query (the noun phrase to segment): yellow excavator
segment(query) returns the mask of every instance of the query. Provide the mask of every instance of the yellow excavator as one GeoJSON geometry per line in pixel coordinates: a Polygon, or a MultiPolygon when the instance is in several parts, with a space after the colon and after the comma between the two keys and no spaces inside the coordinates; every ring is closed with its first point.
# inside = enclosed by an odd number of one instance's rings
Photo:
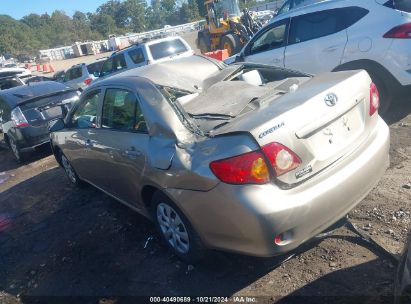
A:
{"type": "Polygon", "coordinates": [[[238,0],[205,0],[205,5],[207,13],[206,18],[205,16],[206,22],[203,29],[198,32],[197,43],[197,48],[203,53],[221,49],[225,49],[228,51],[229,57],[239,52],[244,44],[262,27],[261,23],[255,20],[250,12],[246,8],[241,15],[238,0]]]}

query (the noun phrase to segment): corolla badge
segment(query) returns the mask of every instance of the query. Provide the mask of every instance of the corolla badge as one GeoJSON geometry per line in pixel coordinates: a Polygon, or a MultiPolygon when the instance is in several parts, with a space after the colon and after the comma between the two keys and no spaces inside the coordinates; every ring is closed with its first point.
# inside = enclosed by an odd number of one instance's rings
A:
{"type": "Polygon", "coordinates": [[[324,100],[327,106],[333,107],[332,106],[336,105],[337,101],[338,101],[338,97],[333,93],[329,93],[325,96],[324,100]]]}

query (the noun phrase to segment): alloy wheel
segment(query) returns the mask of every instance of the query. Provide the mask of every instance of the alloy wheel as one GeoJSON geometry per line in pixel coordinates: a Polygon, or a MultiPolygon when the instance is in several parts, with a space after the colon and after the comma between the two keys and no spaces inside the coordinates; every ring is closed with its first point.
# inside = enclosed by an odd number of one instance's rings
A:
{"type": "Polygon", "coordinates": [[[9,140],[10,147],[12,151],[13,154],[17,160],[20,160],[21,157],[20,152],[14,139],[10,137],[9,140]]]}
{"type": "Polygon", "coordinates": [[[186,254],[190,248],[189,239],[187,229],[178,213],[169,205],[165,203],[160,203],[157,207],[157,218],[161,231],[167,242],[171,245],[173,249],[182,254],[186,254]]]}
{"type": "Polygon", "coordinates": [[[63,154],[61,157],[62,165],[68,177],[72,183],[76,183],[77,181],[76,172],[75,174],[74,170],[68,160],[63,154]]]}

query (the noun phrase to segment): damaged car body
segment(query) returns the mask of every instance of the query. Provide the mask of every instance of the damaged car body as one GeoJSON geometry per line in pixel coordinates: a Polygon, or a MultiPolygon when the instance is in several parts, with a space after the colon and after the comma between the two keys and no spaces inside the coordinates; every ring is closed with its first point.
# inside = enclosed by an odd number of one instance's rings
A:
{"type": "Polygon", "coordinates": [[[349,71],[313,76],[294,71],[257,64],[247,63],[226,66],[203,56],[192,56],[176,60],[131,70],[93,84],[83,93],[81,99],[65,118],[51,126],[51,141],[54,154],[72,182],[78,184],[84,181],[91,184],[154,221],[164,241],[177,256],[190,262],[200,259],[208,249],[217,249],[258,256],[273,256],[289,251],[327,228],[344,216],[374,187],[388,166],[389,128],[378,115],[378,91],[366,71],[349,71]]]}

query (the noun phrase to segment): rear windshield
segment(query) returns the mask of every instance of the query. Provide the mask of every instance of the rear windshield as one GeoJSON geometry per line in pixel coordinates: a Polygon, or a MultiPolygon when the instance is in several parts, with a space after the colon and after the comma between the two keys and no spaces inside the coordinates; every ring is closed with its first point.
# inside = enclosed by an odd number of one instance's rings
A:
{"type": "Polygon", "coordinates": [[[24,84],[20,79],[16,78],[2,78],[4,79],[0,79],[0,90],[4,90],[19,86],[23,85],[24,84]]]}
{"type": "Polygon", "coordinates": [[[411,13],[411,0],[388,0],[384,5],[398,10],[407,12],[411,13]]]}
{"type": "Polygon", "coordinates": [[[188,51],[187,47],[186,47],[182,41],[178,39],[173,40],[160,42],[149,46],[150,51],[154,60],[160,59],[166,57],[179,54],[188,51]]]}

